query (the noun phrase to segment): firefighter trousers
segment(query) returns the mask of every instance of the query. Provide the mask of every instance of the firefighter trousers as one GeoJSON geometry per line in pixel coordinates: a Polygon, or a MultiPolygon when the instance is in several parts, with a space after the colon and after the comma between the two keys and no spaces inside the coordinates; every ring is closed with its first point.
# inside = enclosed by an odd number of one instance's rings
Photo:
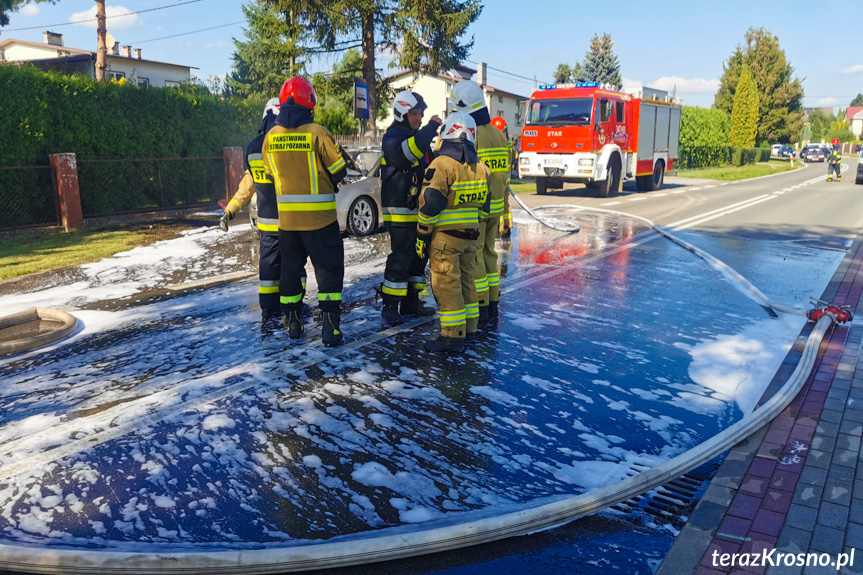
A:
{"type": "Polygon", "coordinates": [[[408,295],[409,289],[420,292],[426,289],[425,269],[429,259],[421,259],[416,252],[417,229],[415,225],[410,227],[396,226],[389,226],[389,230],[391,242],[391,252],[387,258],[382,289],[383,304],[394,305],[408,295]]]}
{"type": "Polygon", "coordinates": [[[270,315],[280,313],[279,290],[281,267],[281,257],[279,249],[278,233],[270,232],[261,232],[259,252],[259,303],[263,313],[270,315]]]}
{"type": "Polygon", "coordinates": [[[827,170],[828,172],[828,178],[832,178],[834,173],[837,177],[841,177],[841,164],[828,164],[827,170]]]}
{"type": "Polygon", "coordinates": [[[484,222],[479,222],[479,237],[477,241],[477,262],[474,273],[479,306],[484,307],[488,306],[490,301],[500,301],[498,258],[495,248],[495,242],[499,234],[500,214],[490,215],[484,222]]]}
{"type": "Polygon", "coordinates": [[[477,260],[476,253],[477,240],[464,239],[453,237],[441,231],[434,231],[429,250],[433,293],[439,308],[442,336],[452,338],[465,338],[467,334],[477,332],[479,312],[477,296],[473,275],[477,260]]]}
{"type": "Polygon", "coordinates": [[[510,205],[510,195],[508,189],[504,196],[504,210],[500,218],[500,223],[499,230],[500,236],[503,236],[511,231],[512,227],[512,213],[510,205]]]}
{"type": "Polygon", "coordinates": [[[281,309],[286,314],[293,312],[302,313],[302,301],[305,291],[305,265],[307,258],[311,259],[318,286],[318,305],[322,312],[340,312],[344,273],[344,252],[343,243],[337,221],[323,228],[310,231],[291,231],[279,230],[278,234],[282,265],[279,289],[281,309]]]}

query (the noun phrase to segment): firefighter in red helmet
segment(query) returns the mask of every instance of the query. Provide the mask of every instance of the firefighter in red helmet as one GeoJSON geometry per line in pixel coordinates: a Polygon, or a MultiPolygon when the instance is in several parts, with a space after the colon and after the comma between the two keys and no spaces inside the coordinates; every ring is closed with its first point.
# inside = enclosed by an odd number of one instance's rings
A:
{"type": "Polygon", "coordinates": [[[280,110],[273,128],[267,133],[262,149],[265,171],[271,175],[275,186],[278,211],[279,248],[282,262],[279,286],[280,301],[290,338],[299,340],[304,330],[302,317],[304,268],[307,257],[311,259],[318,285],[318,301],[323,323],[322,340],[326,346],[340,345],[344,337],[340,327],[340,317],[344,270],[344,250],[337,220],[335,196],[337,185],[346,175],[346,163],[332,135],[327,129],[313,121],[313,112],[317,103],[317,96],[311,84],[298,75],[285,82],[280,93],[280,110]]]}
{"type": "MultiPolygon", "coordinates": [[[[511,234],[512,224],[512,214],[509,202],[509,188],[504,195],[504,210],[500,218],[499,229],[499,237],[504,238],[509,238],[511,234]]],[[[491,119],[491,124],[503,133],[506,138],[509,151],[510,174],[513,166],[516,160],[516,154],[514,144],[510,138],[508,132],[508,127],[504,117],[497,116],[491,119]]],[[[509,187],[509,178],[507,184],[509,187]]]]}
{"type": "Polygon", "coordinates": [[[828,182],[832,181],[834,172],[835,172],[837,181],[841,181],[841,146],[838,138],[834,138],[832,141],[832,149],[827,161],[828,163],[828,182]]]}

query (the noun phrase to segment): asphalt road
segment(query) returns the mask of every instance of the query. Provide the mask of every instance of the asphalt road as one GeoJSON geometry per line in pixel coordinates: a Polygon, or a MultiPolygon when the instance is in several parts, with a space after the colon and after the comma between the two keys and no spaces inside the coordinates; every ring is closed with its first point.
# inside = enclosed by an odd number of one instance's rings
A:
{"type": "Polygon", "coordinates": [[[827,182],[825,164],[808,164],[802,169],[761,178],[736,182],[722,182],[675,177],[668,177],[662,189],[652,192],[637,192],[634,181],[625,183],[623,193],[614,193],[608,198],[597,198],[595,191],[579,186],[569,186],[565,189],[550,191],[547,195],[521,194],[520,198],[529,206],[568,204],[619,211],[644,217],[673,230],[688,230],[745,238],[785,240],[819,240],[829,244],[845,244],[856,236],[863,225],[863,186],[854,185],[854,166],[847,166],[841,182],[827,182]]]}

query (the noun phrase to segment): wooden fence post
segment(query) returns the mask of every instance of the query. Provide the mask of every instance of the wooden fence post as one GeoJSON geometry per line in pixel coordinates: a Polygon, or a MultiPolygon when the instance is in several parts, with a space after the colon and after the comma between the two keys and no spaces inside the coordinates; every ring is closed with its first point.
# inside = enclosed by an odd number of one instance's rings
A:
{"type": "Polygon", "coordinates": [[[64,153],[60,154],[50,154],[49,159],[52,172],[52,183],[57,200],[60,222],[66,231],[82,229],[84,222],[81,204],[79,188],[76,155],[72,153],[64,153]]]}
{"type": "Polygon", "coordinates": [[[239,147],[223,147],[224,168],[226,189],[226,201],[230,200],[236,192],[244,173],[244,164],[243,149],[239,147]]]}

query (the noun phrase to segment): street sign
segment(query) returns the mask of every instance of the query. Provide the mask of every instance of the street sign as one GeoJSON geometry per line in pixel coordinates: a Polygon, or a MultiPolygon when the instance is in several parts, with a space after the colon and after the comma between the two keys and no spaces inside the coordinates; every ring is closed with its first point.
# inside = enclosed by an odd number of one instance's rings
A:
{"type": "Polygon", "coordinates": [[[354,80],[354,89],[353,110],[355,118],[364,119],[369,119],[368,88],[367,82],[362,79],[356,78],[354,80]]]}

